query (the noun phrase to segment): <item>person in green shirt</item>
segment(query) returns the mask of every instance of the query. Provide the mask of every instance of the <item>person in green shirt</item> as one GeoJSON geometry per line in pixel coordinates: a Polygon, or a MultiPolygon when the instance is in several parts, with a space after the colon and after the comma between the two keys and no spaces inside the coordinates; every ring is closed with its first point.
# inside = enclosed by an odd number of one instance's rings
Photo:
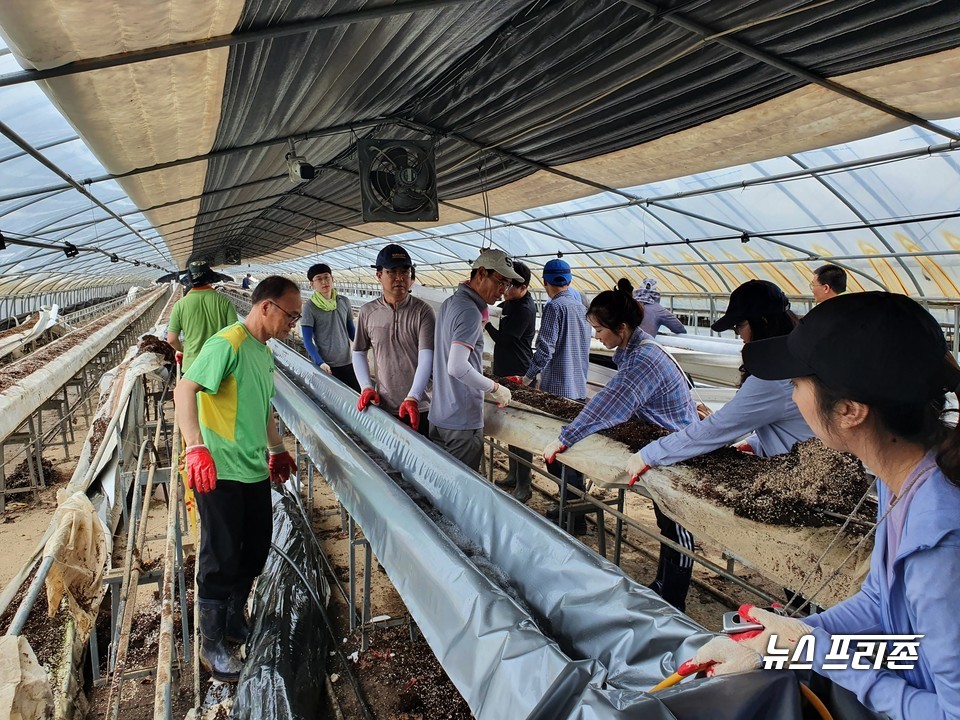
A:
{"type": "Polygon", "coordinates": [[[188,275],[191,285],[190,291],[174,305],[168,324],[167,341],[175,350],[183,372],[187,372],[207,340],[221,329],[238,321],[234,304],[226,297],[212,289],[212,284],[220,279],[220,275],[214,271],[205,263],[194,263],[189,266],[188,275]],[[182,345],[180,338],[181,331],[183,335],[182,345]]]}
{"type": "Polygon", "coordinates": [[[286,337],[300,318],[301,299],[297,284],[278,275],[265,278],[252,293],[252,309],[244,321],[230,325],[212,336],[202,348],[194,363],[177,384],[174,394],[177,416],[184,443],[188,486],[194,490],[200,517],[201,531],[197,579],[202,644],[199,658],[217,681],[237,682],[243,665],[226,647],[225,640],[243,644],[249,633],[243,609],[255,578],[263,571],[272,535],[271,481],[284,483],[295,468],[295,461],[286,450],[273,418],[271,399],[275,393],[273,355],[265,342],[286,337]]]}

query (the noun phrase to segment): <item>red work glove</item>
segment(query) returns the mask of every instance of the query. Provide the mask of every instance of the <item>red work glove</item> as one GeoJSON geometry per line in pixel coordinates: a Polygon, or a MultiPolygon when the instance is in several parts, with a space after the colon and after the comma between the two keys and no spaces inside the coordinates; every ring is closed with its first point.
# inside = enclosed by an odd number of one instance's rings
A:
{"type": "Polygon", "coordinates": [[[407,397],[401,404],[398,411],[398,417],[402,420],[407,419],[412,429],[416,432],[419,428],[420,417],[418,401],[411,397],[407,397]]]}
{"type": "Polygon", "coordinates": [[[198,493],[205,493],[215,490],[217,482],[217,470],[213,459],[206,445],[194,445],[186,448],[185,456],[187,471],[187,486],[198,493]]]}
{"type": "Polygon", "coordinates": [[[505,376],[504,379],[505,381],[520,385],[523,385],[523,376],[512,375],[510,376],[505,376]]]}
{"type": "Polygon", "coordinates": [[[568,448],[557,439],[546,446],[543,452],[543,458],[546,463],[551,463],[555,462],[556,455],[564,452],[568,448]]]}
{"type": "Polygon", "coordinates": [[[183,358],[183,353],[180,351],[176,351],[175,354],[175,359],[176,363],[178,366],[182,366],[183,358]]]}
{"type": "Polygon", "coordinates": [[[735,446],[735,449],[741,452],[754,455],[756,454],[755,450],[751,444],[747,442],[743,442],[735,446]]]}
{"type": "Polygon", "coordinates": [[[379,405],[380,403],[380,397],[376,390],[370,387],[362,389],[357,405],[357,411],[364,411],[370,404],[379,405]]]}
{"type": "Polygon", "coordinates": [[[271,448],[268,461],[269,473],[270,479],[276,483],[284,483],[297,468],[296,461],[286,449],[282,449],[282,445],[275,448],[271,448]]]}

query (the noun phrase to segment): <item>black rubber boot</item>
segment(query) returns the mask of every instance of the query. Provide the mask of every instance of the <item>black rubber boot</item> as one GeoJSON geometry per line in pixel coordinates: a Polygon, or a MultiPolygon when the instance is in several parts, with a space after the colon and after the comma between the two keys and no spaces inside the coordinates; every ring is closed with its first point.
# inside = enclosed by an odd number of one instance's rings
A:
{"type": "Polygon", "coordinates": [[[666,559],[664,563],[664,571],[661,596],[663,600],[682,612],[685,611],[685,601],[692,577],[692,567],[683,567],[666,559]]]}
{"type": "Polygon", "coordinates": [[[504,478],[497,480],[496,479],[494,484],[498,487],[510,489],[516,487],[517,483],[516,475],[514,473],[512,468],[504,478]]]}
{"type": "Polygon", "coordinates": [[[243,645],[248,641],[250,629],[245,613],[245,607],[253,582],[240,584],[241,586],[234,590],[227,602],[225,633],[227,641],[238,644],[243,645]]]}
{"type": "Polygon", "coordinates": [[[243,666],[240,660],[233,654],[229,652],[224,642],[227,607],[225,601],[198,599],[201,638],[200,661],[211,674],[214,679],[221,682],[234,683],[238,682],[243,666]]]}
{"type": "Polygon", "coordinates": [[[532,486],[530,473],[528,468],[526,473],[518,472],[515,488],[513,492],[513,497],[525,504],[532,496],[532,486]]]}

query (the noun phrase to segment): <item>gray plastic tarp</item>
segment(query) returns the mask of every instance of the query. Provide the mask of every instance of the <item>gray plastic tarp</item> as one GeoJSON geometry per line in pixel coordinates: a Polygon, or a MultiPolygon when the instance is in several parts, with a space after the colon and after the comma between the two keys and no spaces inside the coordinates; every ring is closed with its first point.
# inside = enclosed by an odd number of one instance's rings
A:
{"type": "Polygon", "coordinates": [[[278,373],[275,405],[283,420],[291,428],[340,500],[358,524],[435,654],[477,718],[564,718],[574,707],[576,697],[592,680],[602,678],[602,668],[594,661],[571,662],[551,640],[540,633],[535,623],[506,593],[484,576],[397,485],[304,394],[278,373]]]}
{"type": "MultiPolygon", "coordinates": [[[[570,661],[581,663],[598,662],[607,672],[594,673],[590,686],[576,689],[576,682],[564,688],[575,693],[569,713],[548,714],[541,705],[530,717],[576,718],[677,717],[668,704],[676,695],[696,691],[702,709],[694,712],[683,699],[674,701],[685,708],[682,718],[714,718],[718,702],[730,718],[799,717],[789,693],[779,699],[775,715],[757,712],[783,693],[769,688],[797,687],[792,677],[758,673],[710,682],[695,681],[652,697],[644,692],[668,676],[712,634],[544,518],[502,492],[377,407],[358,414],[356,393],[320,371],[289,348],[274,344],[277,361],[343,427],[361,437],[442,513],[505,574],[546,635],[552,638],[570,661]],[[753,698],[767,698],[757,705],[753,698]]],[[[360,515],[354,514],[371,543],[382,534],[380,543],[389,548],[407,530],[394,513],[406,494],[388,498],[379,493],[357,497],[358,487],[334,486],[339,498],[363,513],[363,504],[381,508],[376,526],[368,527],[360,515]]],[[[418,560],[424,548],[419,541],[398,552],[403,576],[394,580],[405,599],[403,584],[435,581],[427,576],[441,573],[445,566],[418,560]]],[[[526,718],[519,708],[530,704],[501,703],[502,693],[492,693],[497,712],[481,715],[471,698],[478,689],[462,686],[453,679],[478,717],[526,718]]],[[[518,684],[528,685],[545,671],[532,653],[510,657],[518,684]]],[[[475,681],[498,675],[496,667],[465,674],[444,644],[431,645],[450,677],[471,675],[475,681]]],[[[453,635],[459,643],[484,636],[491,628],[461,625],[453,635]]],[[[325,454],[342,464],[341,451],[330,447],[325,454]]],[[[449,595],[455,591],[440,582],[437,591],[449,595]]],[[[471,655],[469,662],[478,666],[484,659],[471,655]]],[[[554,709],[559,706],[554,695],[548,695],[554,709]]],[[[362,466],[361,457],[350,460],[362,466]]],[[[329,442],[325,430],[321,443],[329,442]]]]}

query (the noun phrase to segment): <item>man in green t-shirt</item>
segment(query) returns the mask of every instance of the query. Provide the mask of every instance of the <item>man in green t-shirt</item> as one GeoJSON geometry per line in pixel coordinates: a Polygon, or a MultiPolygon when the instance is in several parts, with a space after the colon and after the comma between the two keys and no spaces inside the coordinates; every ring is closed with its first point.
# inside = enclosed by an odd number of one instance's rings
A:
{"type": "Polygon", "coordinates": [[[167,341],[177,352],[177,357],[184,373],[189,369],[206,341],[221,329],[237,321],[237,315],[233,304],[229,299],[212,288],[212,284],[221,277],[205,263],[193,263],[189,266],[188,275],[191,285],[190,292],[175,304],[168,323],[167,341]],[[180,336],[183,332],[183,342],[181,345],[180,336]]]}
{"type": "Polygon", "coordinates": [[[228,326],[210,338],[176,387],[174,398],[185,450],[188,484],[195,491],[201,527],[197,580],[202,644],[199,658],[217,681],[237,682],[243,663],[224,645],[225,640],[244,644],[248,631],[243,609],[254,581],[264,568],[272,535],[270,480],[283,483],[295,468],[295,461],[286,450],[272,416],[271,399],[275,393],[273,355],[265,343],[270,339],[284,339],[300,318],[301,294],[295,283],[278,275],[265,278],[252,293],[252,309],[244,321],[228,326]]]}

